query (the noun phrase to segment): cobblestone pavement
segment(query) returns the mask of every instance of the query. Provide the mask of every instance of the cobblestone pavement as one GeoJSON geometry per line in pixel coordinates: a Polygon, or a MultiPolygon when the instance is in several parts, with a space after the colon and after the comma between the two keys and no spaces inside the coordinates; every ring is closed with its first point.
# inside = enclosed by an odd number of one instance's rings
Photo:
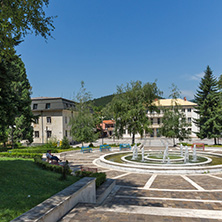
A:
{"type": "MultiPolygon", "coordinates": [[[[92,161],[105,153],[95,149],[92,153],[74,153],[68,154],[64,157],[69,160],[71,168],[75,171],[81,166],[93,167],[98,168],[98,172],[106,172],[108,178],[116,179],[116,185],[112,192],[100,206],[85,204],[79,204],[64,217],[60,222],[90,221],[94,222],[116,221],[120,222],[125,221],[133,221],[137,222],[148,221],[155,221],[159,222],[166,221],[186,222],[191,221],[197,222],[214,221],[222,221],[222,173],[212,174],[180,175],[148,174],[143,174],[126,172],[95,166],[92,161]]],[[[221,152],[216,149],[207,149],[206,152],[221,152]]],[[[157,148],[148,148],[148,150],[157,148]]]]}

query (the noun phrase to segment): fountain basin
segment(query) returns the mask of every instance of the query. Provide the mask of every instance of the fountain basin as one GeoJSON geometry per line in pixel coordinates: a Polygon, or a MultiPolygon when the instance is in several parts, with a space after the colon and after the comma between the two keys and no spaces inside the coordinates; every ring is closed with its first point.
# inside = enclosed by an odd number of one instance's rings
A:
{"type": "MultiPolygon", "coordinates": [[[[94,164],[95,164],[102,167],[125,171],[127,172],[142,173],[147,173],[174,174],[188,174],[207,173],[222,172],[222,164],[211,166],[207,166],[205,165],[209,163],[212,161],[211,158],[207,157],[202,154],[198,154],[198,156],[203,155],[206,159],[207,160],[202,163],[198,163],[176,164],[155,164],[130,161],[131,160],[126,160],[126,157],[131,155],[132,157],[132,153],[127,152],[129,151],[126,151],[122,152],[117,152],[109,154],[106,154],[102,156],[98,159],[94,160],[94,164]],[[106,159],[113,155],[123,155],[123,160],[121,157],[121,160],[125,163],[116,162],[106,159]]],[[[220,155],[210,154],[221,157],[222,155],[220,155]]],[[[211,155],[208,153],[203,153],[206,155],[211,155]]]]}
{"type": "MultiPolygon", "coordinates": [[[[149,155],[145,156],[144,159],[150,161],[158,162],[162,162],[163,160],[163,154],[157,153],[151,153],[153,152],[149,153],[149,155]],[[155,158],[155,157],[159,157],[160,158],[155,158]]],[[[173,154],[170,150],[170,154],[169,156],[170,162],[179,162],[184,161],[184,157],[182,157],[179,155],[178,154],[178,153],[173,152],[173,154]]]]}

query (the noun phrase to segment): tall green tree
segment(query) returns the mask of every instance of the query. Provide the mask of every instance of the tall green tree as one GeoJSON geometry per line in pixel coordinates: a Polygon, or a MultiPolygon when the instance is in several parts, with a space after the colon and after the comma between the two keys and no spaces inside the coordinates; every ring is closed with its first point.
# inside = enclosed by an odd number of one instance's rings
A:
{"type": "Polygon", "coordinates": [[[217,138],[221,138],[222,124],[222,112],[220,100],[220,95],[218,89],[218,81],[213,75],[212,71],[209,66],[207,66],[204,77],[201,80],[199,87],[195,96],[196,104],[197,102],[196,113],[198,114],[199,118],[195,119],[194,123],[198,126],[199,130],[200,131],[196,133],[198,137],[202,139],[207,138],[209,139],[214,138],[214,143],[217,144],[217,138]]]}
{"type": "Polygon", "coordinates": [[[177,100],[180,96],[180,92],[176,85],[172,84],[171,89],[171,93],[169,97],[171,98],[171,106],[168,108],[163,108],[164,114],[162,120],[162,126],[160,130],[162,135],[168,138],[172,138],[174,146],[176,145],[176,139],[178,139],[181,141],[185,140],[183,139],[188,139],[191,133],[191,131],[186,128],[191,126],[191,124],[187,122],[185,114],[181,111],[181,106],[177,100]]]}
{"type": "Polygon", "coordinates": [[[33,119],[33,115],[31,111],[31,87],[29,82],[27,78],[26,71],[24,64],[20,58],[16,54],[11,59],[4,62],[0,63],[0,79],[1,83],[0,94],[0,100],[1,104],[0,113],[0,121],[1,141],[3,142],[7,141],[9,135],[11,139],[15,141],[18,141],[26,139],[31,143],[33,140],[33,129],[31,123],[33,119]]]}
{"type": "Polygon", "coordinates": [[[53,16],[47,17],[44,8],[49,6],[49,0],[15,0],[17,1],[11,0],[0,0],[0,59],[1,61],[2,56],[9,57],[14,55],[14,46],[18,44],[23,40],[26,35],[33,32],[37,35],[41,35],[43,38],[47,39],[51,34],[54,29],[53,22],[53,16]]]}
{"type": "Polygon", "coordinates": [[[75,101],[76,103],[75,108],[73,112],[73,116],[70,123],[71,125],[71,132],[73,139],[74,140],[83,144],[88,142],[92,142],[96,140],[98,138],[98,134],[96,133],[97,119],[93,114],[92,104],[90,103],[91,97],[91,93],[87,92],[83,82],[82,80],[80,90],[77,94],[75,101]]]}
{"type": "Polygon", "coordinates": [[[135,143],[135,136],[138,132],[142,138],[145,130],[149,132],[149,125],[151,124],[147,116],[147,112],[148,110],[152,111],[158,109],[153,104],[154,99],[158,97],[161,93],[157,87],[156,83],[147,83],[143,85],[141,81],[135,81],[137,82],[132,81],[132,82],[126,84],[126,86],[117,86],[117,92],[114,97],[111,103],[111,107],[114,118],[116,122],[115,131],[115,135],[118,137],[122,137],[125,129],[127,128],[129,133],[132,134],[132,143],[135,143]]]}

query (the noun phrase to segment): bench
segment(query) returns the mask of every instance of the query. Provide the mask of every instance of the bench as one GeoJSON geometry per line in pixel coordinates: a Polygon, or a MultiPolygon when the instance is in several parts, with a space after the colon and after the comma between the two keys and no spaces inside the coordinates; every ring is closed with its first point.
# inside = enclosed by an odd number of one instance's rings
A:
{"type": "Polygon", "coordinates": [[[204,152],[205,147],[204,143],[193,143],[192,147],[191,145],[192,150],[195,144],[196,146],[196,148],[202,148],[204,152]]]}
{"type": "Polygon", "coordinates": [[[59,163],[55,160],[53,160],[48,157],[46,157],[46,162],[47,162],[54,165],[59,165],[59,163]]]}
{"type": "Polygon", "coordinates": [[[130,149],[131,151],[131,145],[129,144],[121,144],[119,145],[120,151],[123,149],[130,149]]]}
{"type": "Polygon", "coordinates": [[[104,150],[109,150],[110,152],[111,146],[107,145],[100,145],[100,151],[102,152],[104,150]]]}
{"type": "Polygon", "coordinates": [[[85,167],[81,166],[80,169],[82,171],[89,171],[95,173],[97,173],[98,169],[97,171],[97,168],[85,167]]]}
{"type": "Polygon", "coordinates": [[[92,152],[92,148],[91,148],[88,146],[82,146],[81,148],[81,152],[84,152],[82,153],[87,152],[92,152]]]}

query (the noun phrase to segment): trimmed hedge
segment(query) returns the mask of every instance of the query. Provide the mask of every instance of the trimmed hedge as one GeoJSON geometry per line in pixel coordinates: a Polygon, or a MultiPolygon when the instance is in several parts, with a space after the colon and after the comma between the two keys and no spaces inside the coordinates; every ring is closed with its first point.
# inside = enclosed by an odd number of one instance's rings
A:
{"type": "MultiPolygon", "coordinates": [[[[37,148],[33,147],[28,147],[30,148],[20,149],[13,149],[9,151],[13,153],[15,152],[24,153],[46,153],[49,148],[45,147],[35,147],[37,148]]],[[[58,149],[52,148],[49,149],[53,152],[51,153],[58,153],[58,149]]]]}
{"type": "Polygon", "coordinates": [[[95,173],[88,171],[77,171],[76,170],[75,175],[82,178],[83,177],[95,177],[96,179],[96,188],[97,188],[103,183],[106,181],[106,174],[101,172],[102,173],[95,173]]]}
{"type": "MultiPolygon", "coordinates": [[[[63,172],[63,166],[58,165],[54,165],[42,160],[40,157],[36,157],[35,159],[34,157],[34,162],[40,167],[45,170],[49,170],[54,172],[62,174],[63,172]]],[[[72,170],[68,167],[66,169],[66,173],[64,174],[68,175],[71,175],[72,170]]]]}
{"type": "Polygon", "coordinates": [[[33,158],[37,157],[41,158],[42,156],[42,154],[34,153],[26,153],[14,152],[16,153],[12,152],[14,153],[10,152],[0,152],[0,157],[10,157],[17,158],[15,157],[24,158],[33,158]]]}

